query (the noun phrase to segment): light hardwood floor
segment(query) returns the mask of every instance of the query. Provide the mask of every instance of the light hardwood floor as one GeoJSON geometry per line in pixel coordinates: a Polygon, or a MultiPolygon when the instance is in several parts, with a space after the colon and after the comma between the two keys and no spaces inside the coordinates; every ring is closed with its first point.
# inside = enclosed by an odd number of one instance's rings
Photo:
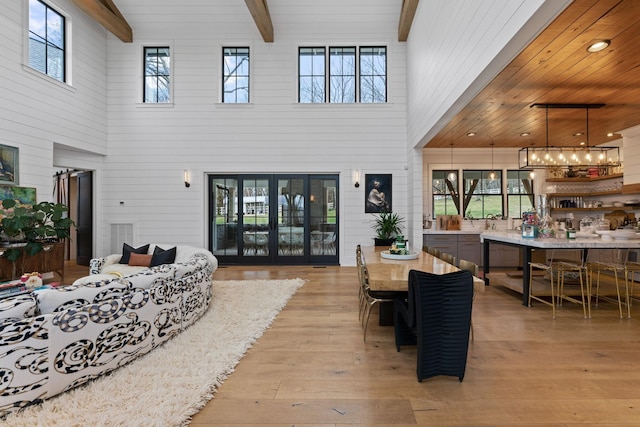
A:
{"type": "Polygon", "coordinates": [[[417,382],[415,373],[416,355],[413,347],[395,351],[393,327],[379,327],[372,314],[366,345],[362,340],[362,331],[358,321],[357,275],[354,267],[234,267],[218,268],[213,277],[218,280],[303,278],[309,280],[294,296],[265,333],[247,353],[210,402],[193,419],[192,426],[274,426],[405,426],[412,425],[449,426],[609,426],[640,425],[640,303],[633,307],[633,319],[620,319],[613,303],[603,303],[593,310],[593,319],[583,319],[581,307],[567,302],[553,321],[549,307],[541,304],[528,308],[521,305],[521,296],[504,288],[492,287],[476,295],[473,309],[474,341],[470,344],[466,374],[462,384],[457,378],[443,376],[417,382]]]}

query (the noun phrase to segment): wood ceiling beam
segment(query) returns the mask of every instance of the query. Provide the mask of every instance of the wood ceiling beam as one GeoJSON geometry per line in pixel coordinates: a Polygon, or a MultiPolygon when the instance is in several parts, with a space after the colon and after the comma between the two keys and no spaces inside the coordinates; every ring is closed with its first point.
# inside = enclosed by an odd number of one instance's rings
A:
{"type": "Polygon", "coordinates": [[[266,42],[274,42],[274,31],[269,11],[266,0],[244,0],[265,43],[266,42]]]}
{"type": "Polygon", "coordinates": [[[133,40],[132,30],[124,17],[115,5],[111,0],[72,0],[76,5],[88,15],[125,43],[131,43],[133,40]]]}
{"type": "Polygon", "coordinates": [[[401,10],[398,29],[398,41],[403,42],[407,40],[414,17],[418,4],[419,0],[403,0],[401,10]]]}

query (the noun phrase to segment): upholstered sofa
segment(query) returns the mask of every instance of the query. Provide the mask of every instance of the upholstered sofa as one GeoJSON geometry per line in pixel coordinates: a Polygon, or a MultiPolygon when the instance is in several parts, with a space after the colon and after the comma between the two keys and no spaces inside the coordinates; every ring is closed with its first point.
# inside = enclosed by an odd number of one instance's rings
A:
{"type": "MultiPolygon", "coordinates": [[[[59,394],[115,369],[148,352],[182,331],[205,313],[212,298],[212,275],[217,267],[217,259],[207,250],[184,246],[176,246],[174,262],[150,267],[120,263],[123,255],[117,254],[92,260],[89,276],[80,279],[70,286],[38,290],[0,300],[0,416],[59,394]]],[[[149,245],[149,255],[156,251],[156,245],[149,245]]]]}

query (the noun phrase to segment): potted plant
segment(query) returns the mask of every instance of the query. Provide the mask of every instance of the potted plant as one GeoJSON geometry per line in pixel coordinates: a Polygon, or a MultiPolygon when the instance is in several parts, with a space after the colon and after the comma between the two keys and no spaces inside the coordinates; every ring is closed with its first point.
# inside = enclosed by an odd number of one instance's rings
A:
{"type": "Polygon", "coordinates": [[[377,234],[374,238],[375,246],[390,246],[394,241],[396,236],[402,234],[404,218],[401,217],[396,213],[389,211],[381,211],[378,215],[372,227],[377,234]]]}
{"type": "Polygon", "coordinates": [[[12,261],[17,260],[23,252],[31,256],[35,255],[43,251],[45,245],[70,237],[70,228],[73,222],[66,214],[68,210],[67,206],[61,203],[43,202],[33,205],[21,205],[14,199],[4,199],[2,203],[0,230],[3,244],[10,247],[5,250],[2,256],[12,261]]]}

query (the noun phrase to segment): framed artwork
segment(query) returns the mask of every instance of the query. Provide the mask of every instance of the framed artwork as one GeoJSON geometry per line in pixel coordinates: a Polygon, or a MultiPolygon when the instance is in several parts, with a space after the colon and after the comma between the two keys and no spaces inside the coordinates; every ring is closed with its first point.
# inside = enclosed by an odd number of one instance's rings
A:
{"type": "Polygon", "coordinates": [[[0,200],[11,199],[18,201],[21,205],[35,205],[37,196],[36,188],[28,187],[20,187],[16,186],[0,185],[0,200]]]}
{"type": "Polygon", "coordinates": [[[392,174],[365,174],[365,213],[378,213],[382,211],[392,211],[392,174]]]}
{"type": "Polygon", "coordinates": [[[19,173],[18,148],[0,144],[0,184],[18,185],[19,181],[19,173]]]}

